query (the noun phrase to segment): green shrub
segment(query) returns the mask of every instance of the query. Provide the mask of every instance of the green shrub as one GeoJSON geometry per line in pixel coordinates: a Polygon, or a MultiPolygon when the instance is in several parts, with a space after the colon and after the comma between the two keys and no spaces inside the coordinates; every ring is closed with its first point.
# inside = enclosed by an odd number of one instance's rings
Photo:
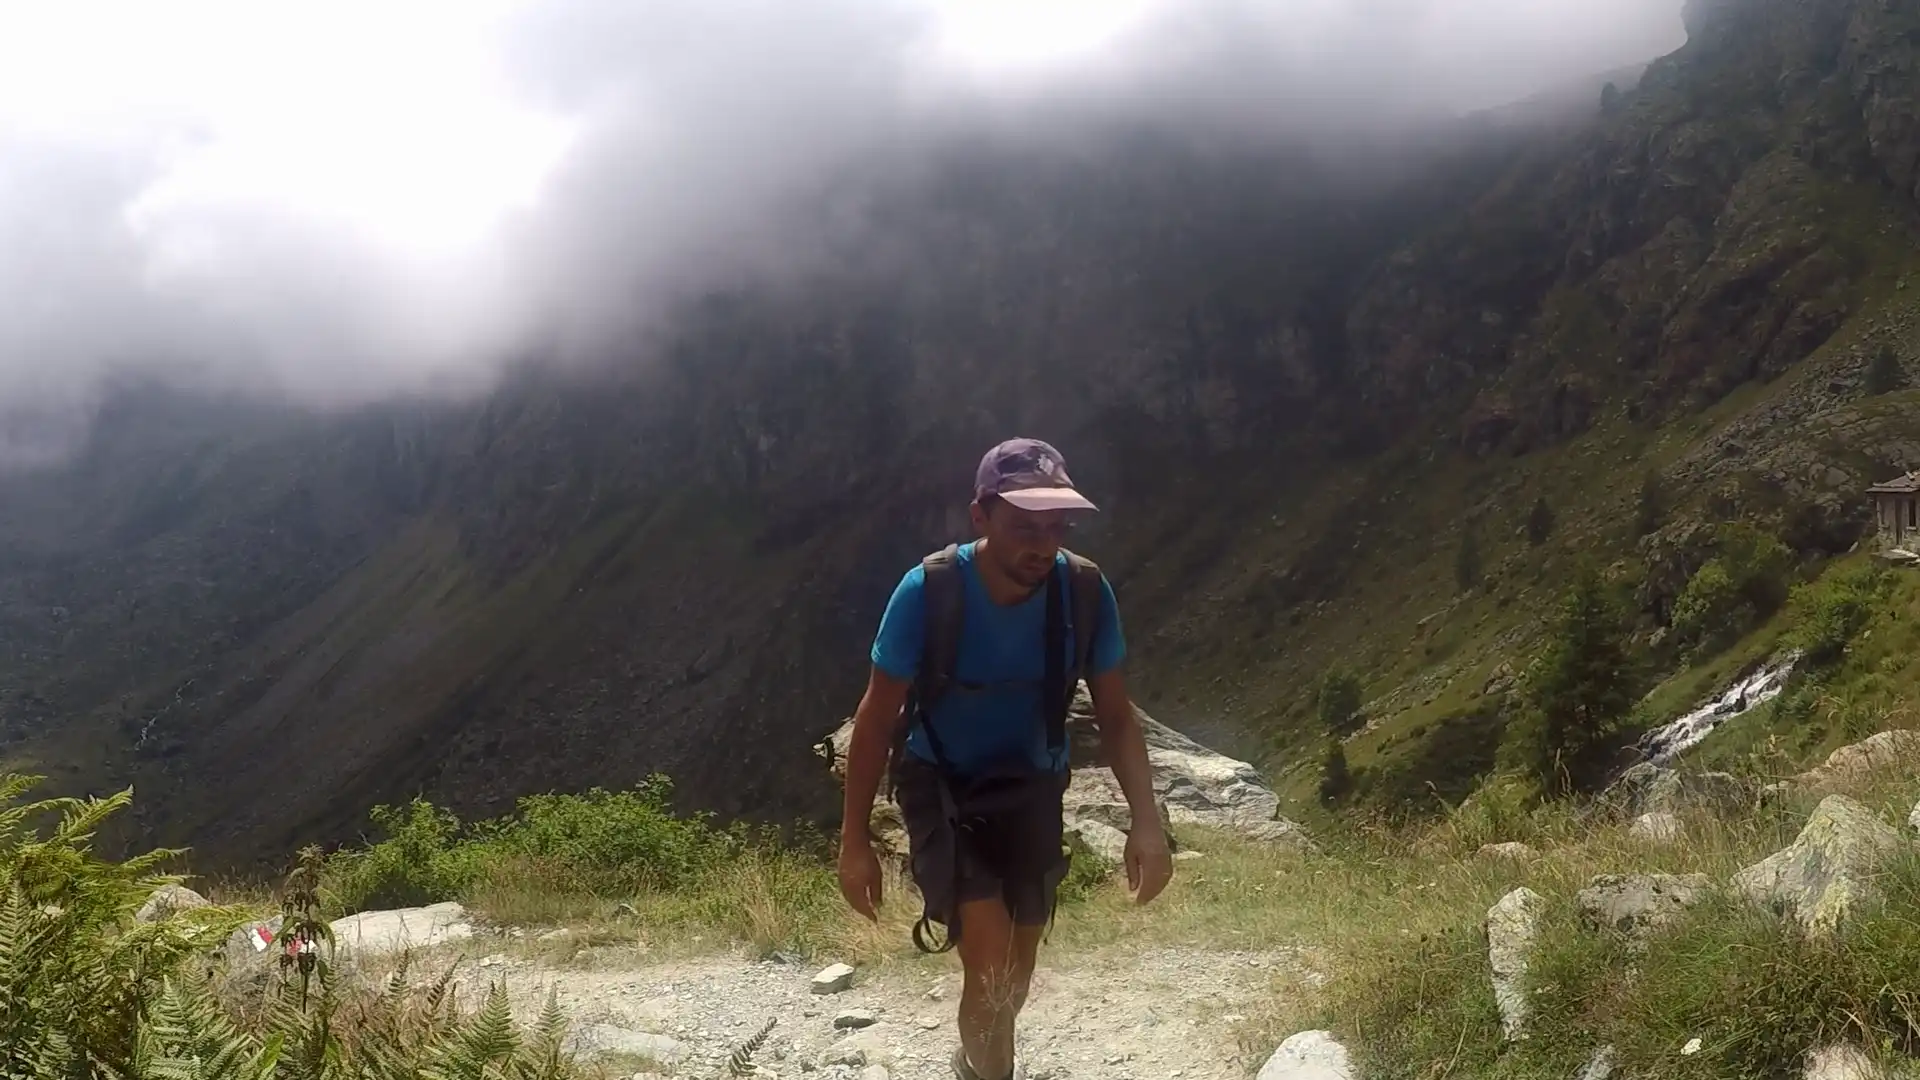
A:
{"type": "Polygon", "coordinates": [[[362,849],[336,853],[329,866],[327,892],[338,909],[350,911],[470,898],[477,887],[515,876],[537,878],[548,892],[613,896],[672,890],[689,886],[733,857],[755,839],[744,829],[718,830],[706,816],[679,816],[669,807],[670,782],[656,775],[628,792],[596,789],[580,794],[545,794],[521,798],[514,814],[465,826],[451,813],[418,798],[404,808],[380,806],[371,813],[384,838],[362,849]]]}
{"type": "Polygon", "coordinates": [[[1794,555],[1780,540],[1744,523],[1723,525],[1716,536],[1717,554],[1698,569],[1675,601],[1671,619],[1672,631],[1680,642],[1706,652],[1717,651],[1742,637],[1753,627],[1778,610],[1788,597],[1794,555]]]}
{"type": "Polygon", "coordinates": [[[1555,522],[1555,516],[1545,497],[1540,495],[1527,516],[1526,529],[1527,537],[1531,545],[1538,546],[1544,543],[1551,535],[1555,522]]]}
{"type": "Polygon", "coordinates": [[[1883,345],[1875,353],[1868,366],[1865,379],[1865,390],[1869,395],[1878,396],[1903,388],[1907,383],[1901,363],[1891,347],[1883,345]]]}
{"type": "Polygon", "coordinates": [[[1878,596],[1886,581],[1886,574],[1881,568],[1868,564],[1830,573],[1815,581],[1794,588],[1790,602],[1795,624],[1789,642],[1802,651],[1805,663],[1813,667],[1830,666],[1841,659],[1854,638],[1872,616],[1878,596]]]}
{"type": "Polygon", "coordinates": [[[1507,732],[1506,760],[1538,784],[1543,794],[1554,795],[1586,783],[1602,765],[1607,741],[1633,706],[1625,611],[1594,568],[1583,567],[1563,597],[1549,640],[1526,672],[1524,701],[1507,732]]]}
{"type": "Polygon", "coordinates": [[[1324,731],[1336,736],[1346,734],[1354,728],[1359,717],[1362,701],[1362,688],[1358,675],[1348,668],[1336,666],[1325,673],[1320,684],[1317,697],[1318,714],[1324,731]]]}
{"type": "Polygon", "coordinates": [[[98,859],[91,846],[97,829],[132,801],[127,790],[105,799],[52,799],[27,803],[18,800],[44,778],[8,774],[0,779],[0,938],[0,1052],[5,1052],[6,1076],[55,1077],[91,1075],[99,1065],[124,1071],[133,1059],[139,1032],[136,1018],[165,992],[165,978],[188,958],[218,944],[239,921],[237,914],[220,908],[200,909],[158,922],[136,923],[132,917],[157,888],[174,880],[155,871],[179,852],[157,851],[118,863],[98,859]]]}
{"type": "Polygon", "coordinates": [[[1338,803],[1353,791],[1354,783],[1342,745],[1337,738],[1329,738],[1323,763],[1322,774],[1319,786],[1319,797],[1324,804],[1331,805],[1338,803]]]}

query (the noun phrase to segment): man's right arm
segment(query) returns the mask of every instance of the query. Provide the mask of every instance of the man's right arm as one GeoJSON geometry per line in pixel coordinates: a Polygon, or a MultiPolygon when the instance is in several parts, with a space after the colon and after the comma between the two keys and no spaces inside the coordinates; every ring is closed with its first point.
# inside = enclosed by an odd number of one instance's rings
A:
{"type": "Polygon", "coordinates": [[[911,685],[911,681],[895,678],[874,665],[871,670],[868,686],[855,713],[853,730],[847,751],[842,833],[842,846],[871,843],[870,816],[887,763],[896,728],[911,685]]]}

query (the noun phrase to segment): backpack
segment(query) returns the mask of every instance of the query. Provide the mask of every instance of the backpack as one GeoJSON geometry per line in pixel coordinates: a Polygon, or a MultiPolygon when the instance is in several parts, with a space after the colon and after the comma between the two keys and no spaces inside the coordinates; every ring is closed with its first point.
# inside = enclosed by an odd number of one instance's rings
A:
{"type": "MultiPolygon", "coordinates": [[[[1059,597],[1061,576],[1057,570],[1048,578],[1049,603],[1043,640],[1047,655],[1042,699],[1049,751],[1058,759],[1066,748],[1066,720],[1077,686],[1083,678],[1102,615],[1102,572],[1096,563],[1074,552],[1062,549],[1067,558],[1066,598],[1059,597]],[[1073,653],[1063,666],[1060,661],[1066,628],[1059,616],[1063,607],[1072,611],[1073,653]]],[[[895,738],[895,754],[902,752],[910,727],[918,722],[926,732],[938,766],[945,772],[948,766],[930,722],[934,706],[956,685],[955,668],[963,629],[965,592],[960,576],[957,543],[924,557],[924,634],[921,664],[895,738]]]]}
{"type": "MultiPolygon", "coordinates": [[[[917,722],[926,734],[933,755],[944,811],[957,825],[959,810],[951,785],[956,782],[931,721],[933,707],[956,685],[955,668],[964,619],[964,589],[959,574],[956,544],[925,557],[925,628],[920,669],[895,734],[892,752],[896,764],[904,753],[910,727],[917,722]]],[[[1064,598],[1062,576],[1057,570],[1048,577],[1043,643],[1046,653],[1042,694],[1049,752],[1056,759],[1067,756],[1066,717],[1090,656],[1092,640],[1097,636],[1102,610],[1102,573],[1096,564],[1068,550],[1064,598]],[[1064,656],[1067,609],[1073,613],[1074,645],[1072,657],[1064,656]]],[[[938,954],[954,947],[951,932],[943,944],[932,946],[931,915],[925,910],[912,932],[913,943],[923,952],[938,954]]],[[[957,921],[957,910],[949,916],[957,921]]]]}

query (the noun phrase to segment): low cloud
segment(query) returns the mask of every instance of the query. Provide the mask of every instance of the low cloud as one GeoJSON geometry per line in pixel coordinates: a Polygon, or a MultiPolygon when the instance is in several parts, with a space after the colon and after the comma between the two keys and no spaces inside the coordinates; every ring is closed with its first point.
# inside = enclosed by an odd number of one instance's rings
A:
{"type": "Polygon", "coordinates": [[[1679,0],[1058,0],[1058,9],[994,0],[651,0],[439,0],[400,6],[355,0],[300,6],[202,0],[159,6],[134,0],[0,1],[0,431],[0,456],[19,457],[49,417],[80,413],[105,382],[122,375],[286,396],[318,406],[346,406],[394,394],[482,391],[503,363],[557,352],[583,356],[614,346],[677,297],[733,279],[803,266],[859,213],[863,179],[899,173],[960,132],[1024,135],[1040,146],[1117,122],[1159,122],[1232,140],[1333,133],[1511,101],[1571,76],[1647,59],[1681,44],[1679,0]]]}

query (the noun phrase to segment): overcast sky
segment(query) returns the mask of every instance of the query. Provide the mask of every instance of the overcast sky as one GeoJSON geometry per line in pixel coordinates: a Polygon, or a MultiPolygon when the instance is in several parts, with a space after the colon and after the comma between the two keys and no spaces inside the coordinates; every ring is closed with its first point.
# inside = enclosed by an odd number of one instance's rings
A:
{"type": "Polygon", "coordinates": [[[1654,57],[1683,43],[1678,0],[497,0],[59,0],[0,0],[0,411],[85,402],[109,372],[131,371],[344,404],[398,392],[482,387],[501,359],[535,341],[597,348],[648,300],[711,277],[782,260],[806,242],[806,226],[785,214],[849,164],[905,158],[959,124],[1079,124],[1144,115],[1263,131],[1315,120],[1350,125],[1414,106],[1469,109],[1513,99],[1568,77],[1654,57]]]}

